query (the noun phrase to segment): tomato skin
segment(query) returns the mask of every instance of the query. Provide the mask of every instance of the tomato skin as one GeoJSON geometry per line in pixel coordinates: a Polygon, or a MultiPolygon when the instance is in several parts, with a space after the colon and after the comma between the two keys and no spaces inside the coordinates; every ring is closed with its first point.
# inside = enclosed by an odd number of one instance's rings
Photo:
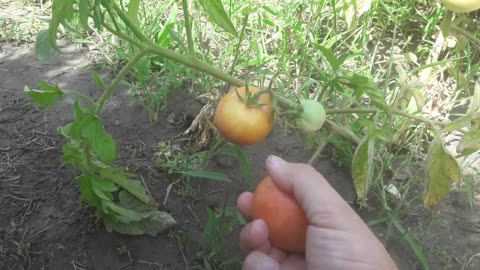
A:
{"type": "Polygon", "coordinates": [[[296,122],[297,128],[301,130],[302,132],[307,133],[312,133],[318,131],[322,127],[325,122],[326,118],[326,112],[322,104],[314,100],[306,99],[299,102],[303,110],[296,122]]]}
{"type": "MultiPolygon", "coordinates": [[[[215,114],[215,124],[219,132],[226,140],[239,145],[248,145],[255,144],[265,139],[271,130],[273,125],[273,120],[271,116],[271,100],[268,94],[259,95],[258,103],[263,105],[259,107],[248,107],[238,96],[233,88],[220,100],[217,106],[215,114]]],[[[240,87],[236,89],[241,97],[246,97],[246,91],[245,87],[240,87]]],[[[260,89],[249,85],[248,89],[252,95],[261,90],[260,89]]]]}
{"type": "Polygon", "coordinates": [[[261,219],[265,221],[269,230],[269,240],[272,245],[285,251],[296,252],[304,252],[306,243],[306,233],[308,225],[308,221],[304,211],[296,200],[293,195],[285,192],[277,187],[270,177],[267,176],[258,184],[253,197],[252,208],[252,217],[255,219],[261,219]]]}

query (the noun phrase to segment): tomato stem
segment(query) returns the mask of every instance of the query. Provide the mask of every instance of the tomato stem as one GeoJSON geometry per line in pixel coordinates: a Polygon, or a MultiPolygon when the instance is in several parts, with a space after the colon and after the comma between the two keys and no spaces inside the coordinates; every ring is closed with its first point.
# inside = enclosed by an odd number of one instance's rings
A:
{"type": "MultiPolygon", "coordinates": [[[[432,128],[436,125],[441,126],[445,126],[449,123],[432,120],[404,112],[394,109],[392,109],[392,113],[398,115],[415,120],[419,122],[423,122],[429,124],[432,128]]],[[[326,112],[327,115],[332,114],[341,114],[362,113],[375,113],[382,112],[381,110],[375,109],[361,108],[357,108],[359,109],[327,109],[326,112]]]]}

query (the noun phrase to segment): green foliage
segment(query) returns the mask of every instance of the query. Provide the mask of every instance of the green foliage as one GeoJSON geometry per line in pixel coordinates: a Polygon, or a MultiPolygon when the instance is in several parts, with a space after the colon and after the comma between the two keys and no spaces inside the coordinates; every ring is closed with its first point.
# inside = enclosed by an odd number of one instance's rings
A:
{"type": "MultiPolygon", "coordinates": [[[[115,158],[115,141],[105,130],[102,121],[95,112],[94,107],[82,107],[77,100],[73,105],[73,122],[57,129],[66,139],[63,149],[62,162],[69,164],[80,170],[81,174],[73,180],[79,185],[81,194],[80,199],[95,208],[97,218],[102,219],[107,230],[133,235],[146,234],[154,236],[167,230],[176,225],[176,221],[169,214],[157,210],[156,204],[152,197],[146,194],[145,188],[137,181],[132,179],[134,175],[122,171],[122,169],[110,166],[115,158]]],[[[26,93],[30,95],[34,101],[42,105],[51,106],[58,99],[60,95],[71,91],[62,90],[57,86],[42,82],[38,84],[45,90],[32,90],[26,87],[26,93]]]]}
{"type": "Polygon", "coordinates": [[[54,104],[57,100],[64,92],[58,87],[51,84],[46,83],[42,81],[38,81],[39,85],[43,90],[32,89],[26,86],[25,87],[24,91],[37,103],[42,106],[49,107],[54,104]]]}
{"type": "Polygon", "coordinates": [[[221,0],[199,0],[199,1],[206,12],[213,21],[219,26],[228,32],[234,35],[236,37],[237,33],[234,26],[228,17],[226,13],[221,0]]]}

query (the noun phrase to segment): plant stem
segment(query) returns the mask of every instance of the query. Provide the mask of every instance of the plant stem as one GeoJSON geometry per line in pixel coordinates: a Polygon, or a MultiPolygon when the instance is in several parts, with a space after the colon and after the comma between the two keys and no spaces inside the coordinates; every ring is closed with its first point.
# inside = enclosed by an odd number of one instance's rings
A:
{"type": "Polygon", "coordinates": [[[232,65],[230,70],[230,74],[233,74],[236,64],[237,60],[238,60],[238,56],[240,52],[240,48],[244,38],[245,34],[245,30],[248,20],[249,14],[247,13],[244,18],[243,23],[242,30],[241,28],[240,34],[238,39],[238,43],[236,47],[234,58],[232,62],[232,65]]]}
{"type": "Polygon", "coordinates": [[[295,107],[295,108],[299,106],[300,105],[295,102],[291,100],[280,95],[274,95],[278,102],[283,104],[289,107],[295,107]]]}
{"type": "Polygon", "coordinates": [[[229,83],[238,87],[244,86],[245,82],[226,73],[202,61],[195,58],[179,54],[164,48],[150,42],[147,46],[148,51],[155,54],[160,55],[164,57],[180,63],[191,68],[204,72],[224,81],[229,83]]]}
{"type": "Polygon", "coordinates": [[[108,1],[108,3],[104,6],[108,9],[109,9],[111,5],[118,15],[124,22],[128,28],[132,31],[137,38],[142,41],[147,41],[149,40],[143,33],[136,24],[132,22],[128,16],[125,13],[115,2],[116,1],[108,1]]]}
{"type": "Polygon", "coordinates": [[[193,40],[192,33],[192,29],[190,19],[190,15],[188,9],[188,0],[182,0],[184,16],[185,24],[187,39],[188,46],[188,50],[192,57],[194,57],[195,53],[193,40]]]}
{"type": "MultiPolygon", "coordinates": [[[[236,78],[212,66],[193,57],[179,54],[157,45],[146,36],[142,32],[118,6],[114,2],[111,5],[125,24],[135,35],[140,41],[133,43],[141,48],[146,48],[148,53],[149,52],[156,54],[172,60],[194,69],[204,72],[219,79],[238,87],[245,85],[244,81],[236,78]]],[[[125,38],[124,34],[117,32],[116,33],[120,38],[125,38]]],[[[128,37],[127,41],[132,41],[132,38],[128,37]]],[[[106,8],[111,8],[107,3],[106,8]]]]}
{"type": "Polygon", "coordinates": [[[117,31],[109,26],[105,23],[103,23],[103,26],[109,31],[120,38],[125,40],[131,43],[140,48],[144,47],[143,46],[143,44],[139,41],[138,41],[124,33],[117,31]]]}
{"type": "Polygon", "coordinates": [[[140,49],[127,63],[121,70],[110,84],[105,90],[101,97],[100,98],[97,102],[95,110],[95,113],[98,113],[102,108],[105,102],[115,89],[118,84],[123,78],[144,55],[146,54],[147,50],[145,49],[140,49]]]}
{"type": "Polygon", "coordinates": [[[475,43],[480,47],[480,39],[476,37],[469,32],[455,25],[452,25],[451,28],[451,30],[465,36],[468,39],[475,43]]]}
{"type": "Polygon", "coordinates": [[[309,165],[313,165],[313,164],[320,155],[323,150],[328,143],[326,139],[320,142],[316,150],[309,160],[308,163],[309,165]]]}
{"type": "Polygon", "coordinates": [[[95,102],[89,97],[83,94],[76,91],[70,90],[68,90],[62,89],[63,92],[67,94],[70,94],[83,99],[84,100],[93,105],[95,105],[95,102]]]}
{"type": "MultiPolygon", "coordinates": [[[[441,126],[446,126],[448,123],[441,122],[428,119],[418,116],[413,115],[408,113],[397,110],[392,110],[393,115],[394,114],[403,116],[417,121],[426,123],[432,126],[438,125],[441,126]]],[[[360,113],[373,113],[382,112],[381,110],[375,109],[364,109],[358,108],[360,109],[330,109],[326,110],[327,115],[328,114],[341,114],[360,113]]]]}
{"type": "Polygon", "coordinates": [[[344,127],[340,126],[334,122],[328,119],[327,118],[326,123],[331,130],[336,133],[348,139],[349,139],[357,144],[361,143],[360,142],[360,138],[351,131],[344,127]]]}

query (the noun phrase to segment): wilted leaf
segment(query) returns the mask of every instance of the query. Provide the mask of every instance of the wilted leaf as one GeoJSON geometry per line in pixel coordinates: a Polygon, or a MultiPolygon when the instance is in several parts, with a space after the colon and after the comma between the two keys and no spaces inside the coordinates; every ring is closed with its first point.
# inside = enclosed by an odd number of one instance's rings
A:
{"type": "Polygon", "coordinates": [[[221,0],[201,0],[199,1],[202,6],[211,19],[219,26],[228,32],[229,32],[235,36],[237,36],[237,34],[234,26],[228,17],[225,10],[221,0]]]}
{"type": "Polygon", "coordinates": [[[461,175],[459,167],[456,161],[446,150],[440,137],[435,137],[430,145],[428,155],[426,162],[426,168],[427,176],[424,195],[424,207],[432,207],[439,201],[448,194],[453,181],[459,183],[461,179],[461,175]]]}
{"type": "Polygon", "coordinates": [[[114,183],[100,179],[96,177],[92,177],[91,180],[92,188],[95,194],[100,198],[104,200],[111,201],[113,201],[113,197],[112,192],[117,191],[117,187],[114,183]]]}
{"type": "Polygon", "coordinates": [[[167,213],[159,211],[144,204],[126,191],[119,192],[119,202],[117,206],[130,211],[133,211],[144,215],[146,217],[136,221],[127,224],[120,222],[115,216],[104,216],[104,223],[107,231],[115,231],[123,234],[132,235],[141,235],[145,234],[155,236],[166,231],[176,225],[177,223],[173,217],[167,213]]]}
{"type": "Polygon", "coordinates": [[[355,188],[357,195],[361,200],[365,198],[372,180],[373,176],[373,167],[374,147],[375,139],[373,138],[365,137],[362,141],[357,147],[352,161],[352,176],[355,188]]]}
{"type": "Polygon", "coordinates": [[[24,91],[37,103],[42,106],[50,107],[63,93],[63,92],[59,87],[46,83],[40,81],[39,83],[43,90],[32,89],[26,86],[25,85],[24,91]]]}
{"type": "Polygon", "coordinates": [[[165,212],[157,211],[150,215],[149,217],[136,222],[132,222],[127,224],[120,222],[114,218],[110,216],[105,216],[103,220],[107,231],[115,231],[122,234],[131,235],[145,235],[155,236],[159,234],[159,233],[163,233],[175,226],[177,223],[173,217],[165,212]]]}
{"type": "Polygon", "coordinates": [[[151,205],[155,205],[153,198],[147,194],[145,189],[139,181],[131,179],[134,175],[122,171],[121,169],[113,167],[107,167],[105,168],[101,168],[99,172],[100,176],[105,179],[109,180],[115,183],[126,190],[131,194],[144,203],[151,205]]]}

